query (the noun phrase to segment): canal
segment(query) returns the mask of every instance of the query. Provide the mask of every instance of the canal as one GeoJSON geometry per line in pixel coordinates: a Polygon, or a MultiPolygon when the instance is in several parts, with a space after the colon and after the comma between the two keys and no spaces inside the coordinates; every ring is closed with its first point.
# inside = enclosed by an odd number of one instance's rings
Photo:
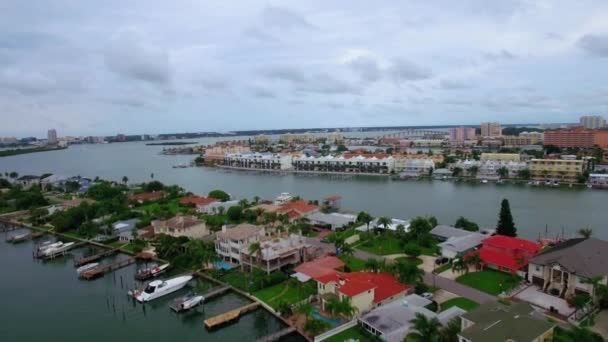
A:
{"type": "MultiPolygon", "coordinates": [[[[189,162],[195,156],[167,156],[159,154],[163,146],[147,146],[143,142],[72,146],[65,150],[0,158],[0,172],[16,171],[20,174],[40,174],[48,172],[66,176],[79,175],[90,177],[97,176],[118,181],[127,176],[130,182],[149,181],[153,178],[168,184],[177,184],[201,196],[213,189],[223,189],[239,198],[252,198],[256,196],[273,200],[281,191],[297,194],[307,199],[321,199],[327,195],[336,194],[343,196],[342,207],[347,210],[355,211],[366,210],[374,216],[389,216],[406,219],[421,215],[435,215],[441,224],[453,224],[459,216],[464,216],[476,222],[483,227],[491,227],[496,225],[501,199],[509,199],[519,235],[528,238],[537,238],[539,233],[549,232],[552,237],[563,232],[569,235],[584,227],[592,228],[596,237],[608,239],[608,191],[583,189],[530,187],[526,185],[457,183],[438,181],[399,181],[378,177],[343,178],[334,176],[282,175],[228,171],[211,168],[172,168],[172,166],[189,162]]],[[[199,143],[209,144],[218,139],[198,139],[199,143]]]]}
{"type": "MultiPolygon", "coordinates": [[[[168,303],[174,298],[187,293],[188,288],[144,305],[135,302],[127,296],[127,291],[135,285],[133,276],[137,266],[133,264],[94,281],[78,280],[71,256],[63,257],[48,261],[34,260],[31,255],[35,245],[32,241],[12,245],[5,242],[7,236],[18,232],[0,233],[0,267],[3,271],[0,283],[0,334],[2,341],[55,341],[72,342],[89,341],[93,342],[120,341],[251,341],[284,328],[284,324],[265,310],[259,309],[243,316],[235,323],[210,332],[205,329],[202,320],[246,304],[249,300],[234,293],[229,293],[206,303],[198,312],[175,314],[168,307],[168,303]]],[[[202,292],[213,285],[196,279],[193,283],[194,290],[202,292]]],[[[87,246],[71,251],[76,256],[91,252],[87,246]]],[[[290,336],[284,341],[303,341],[299,336],[290,336]]],[[[103,262],[111,262],[113,258],[106,258],[103,262]]],[[[125,258],[123,254],[114,258],[125,258]]],[[[43,237],[39,241],[49,238],[43,237]]]]}

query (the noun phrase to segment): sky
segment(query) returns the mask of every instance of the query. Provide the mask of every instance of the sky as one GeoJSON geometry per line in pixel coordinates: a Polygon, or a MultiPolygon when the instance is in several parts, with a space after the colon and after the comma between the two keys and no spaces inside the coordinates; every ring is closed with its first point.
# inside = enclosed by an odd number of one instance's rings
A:
{"type": "Polygon", "coordinates": [[[289,128],[475,124],[488,120],[513,123],[576,122],[581,114],[608,115],[608,0],[500,0],[302,1],[150,0],[64,1],[4,0],[0,2],[0,136],[45,136],[47,129],[56,128],[59,135],[100,135],[216,131],[289,128]]]}

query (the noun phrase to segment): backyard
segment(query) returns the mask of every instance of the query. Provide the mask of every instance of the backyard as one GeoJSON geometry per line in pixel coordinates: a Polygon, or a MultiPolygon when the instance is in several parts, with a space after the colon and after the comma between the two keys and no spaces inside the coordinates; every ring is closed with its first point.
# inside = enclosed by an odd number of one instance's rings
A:
{"type": "Polygon", "coordinates": [[[461,297],[457,297],[448,300],[440,304],[441,310],[442,311],[444,311],[452,307],[456,306],[466,311],[470,311],[478,307],[480,305],[479,304],[473,301],[466,298],[461,297]]]}
{"type": "Polygon", "coordinates": [[[508,290],[514,287],[520,283],[522,279],[519,277],[511,274],[489,269],[487,269],[482,271],[465,274],[458,277],[455,281],[493,295],[497,295],[506,290],[508,290]]]}
{"type": "MultiPolygon", "coordinates": [[[[404,253],[404,247],[398,239],[389,234],[380,234],[367,239],[355,245],[355,247],[367,252],[378,255],[387,255],[404,253]]],[[[427,247],[419,246],[422,254],[432,256],[436,255],[436,246],[427,247]]]]}
{"type": "Polygon", "coordinates": [[[351,341],[366,342],[379,341],[379,339],[369,333],[359,326],[355,326],[340,333],[330,337],[323,341],[330,342],[338,342],[351,341]]]}
{"type": "Polygon", "coordinates": [[[350,272],[354,272],[363,271],[365,268],[365,261],[354,257],[352,256],[341,255],[339,258],[344,262],[346,266],[350,271],[350,272]]]}
{"type": "Polygon", "coordinates": [[[315,281],[309,281],[305,283],[300,283],[293,280],[289,280],[279,284],[268,287],[253,293],[254,296],[263,301],[275,309],[278,309],[280,304],[283,302],[290,304],[295,304],[317,293],[317,286],[315,281]]]}

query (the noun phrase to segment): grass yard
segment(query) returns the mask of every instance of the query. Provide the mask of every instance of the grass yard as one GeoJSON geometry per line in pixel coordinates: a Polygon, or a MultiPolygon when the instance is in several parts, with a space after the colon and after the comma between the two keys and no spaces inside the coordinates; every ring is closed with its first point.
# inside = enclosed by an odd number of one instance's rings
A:
{"type": "Polygon", "coordinates": [[[411,263],[417,266],[418,265],[422,264],[424,262],[420,259],[418,258],[402,257],[398,257],[400,258],[396,258],[395,261],[400,261],[402,260],[408,263],[411,263]]]}
{"type": "Polygon", "coordinates": [[[299,283],[295,286],[290,286],[290,282],[286,282],[288,281],[254,292],[253,295],[266,303],[275,309],[277,309],[281,302],[285,302],[289,304],[293,304],[301,301],[309,297],[309,296],[317,293],[317,287],[316,282],[312,281],[303,284],[299,283]]]}
{"type": "Polygon", "coordinates": [[[188,208],[180,206],[179,201],[181,199],[172,199],[167,202],[162,204],[158,202],[154,202],[152,203],[146,204],[136,207],[136,210],[145,211],[149,212],[154,213],[158,212],[164,209],[171,213],[173,216],[180,212],[185,212],[188,208]]]}
{"type": "Polygon", "coordinates": [[[497,295],[506,290],[513,288],[521,282],[521,278],[508,273],[501,272],[491,269],[487,269],[480,272],[476,272],[465,274],[457,278],[456,281],[460,283],[493,295],[497,295]]]}
{"type": "Polygon", "coordinates": [[[365,268],[365,261],[354,257],[352,256],[348,256],[342,255],[338,257],[346,264],[346,265],[350,270],[351,272],[355,272],[364,270],[365,268]]]}
{"type": "Polygon", "coordinates": [[[442,312],[454,306],[460,307],[462,309],[466,311],[469,311],[474,309],[478,307],[480,305],[479,304],[473,301],[466,298],[461,297],[457,297],[440,304],[442,312]]]}
{"type": "Polygon", "coordinates": [[[446,271],[451,269],[452,266],[451,263],[445,263],[445,264],[440,266],[435,269],[435,273],[438,274],[440,274],[446,271]]]}
{"type": "Polygon", "coordinates": [[[233,269],[233,270],[228,271],[219,279],[235,287],[245,291],[248,291],[247,286],[247,280],[248,278],[241,272],[237,269],[233,269]]]}
{"type": "Polygon", "coordinates": [[[330,342],[344,342],[349,340],[361,342],[367,342],[378,341],[379,339],[365,331],[362,327],[358,326],[353,327],[348,329],[340,333],[330,337],[323,341],[330,342]]]}
{"type": "MultiPolygon", "coordinates": [[[[378,235],[366,240],[356,244],[356,247],[362,250],[373,254],[380,255],[387,255],[404,253],[404,249],[401,245],[399,240],[393,236],[386,234],[388,235],[378,235]]],[[[432,245],[434,246],[428,247],[424,247],[420,246],[421,254],[424,255],[434,256],[437,255],[436,250],[436,246],[432,245]]]]}

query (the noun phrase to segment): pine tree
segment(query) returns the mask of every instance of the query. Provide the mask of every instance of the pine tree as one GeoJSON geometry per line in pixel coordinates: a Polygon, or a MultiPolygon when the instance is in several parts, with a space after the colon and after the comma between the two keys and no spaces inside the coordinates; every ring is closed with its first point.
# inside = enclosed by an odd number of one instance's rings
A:
{"type": "Polygon", "coordinates": [[[507,199],[503,199],[501,203],[501,207],[499,215],[499,219],[497,227],[497,234],[514,237],[517,236],[517,233],[511,212],[509,202],[507,199]]]}

